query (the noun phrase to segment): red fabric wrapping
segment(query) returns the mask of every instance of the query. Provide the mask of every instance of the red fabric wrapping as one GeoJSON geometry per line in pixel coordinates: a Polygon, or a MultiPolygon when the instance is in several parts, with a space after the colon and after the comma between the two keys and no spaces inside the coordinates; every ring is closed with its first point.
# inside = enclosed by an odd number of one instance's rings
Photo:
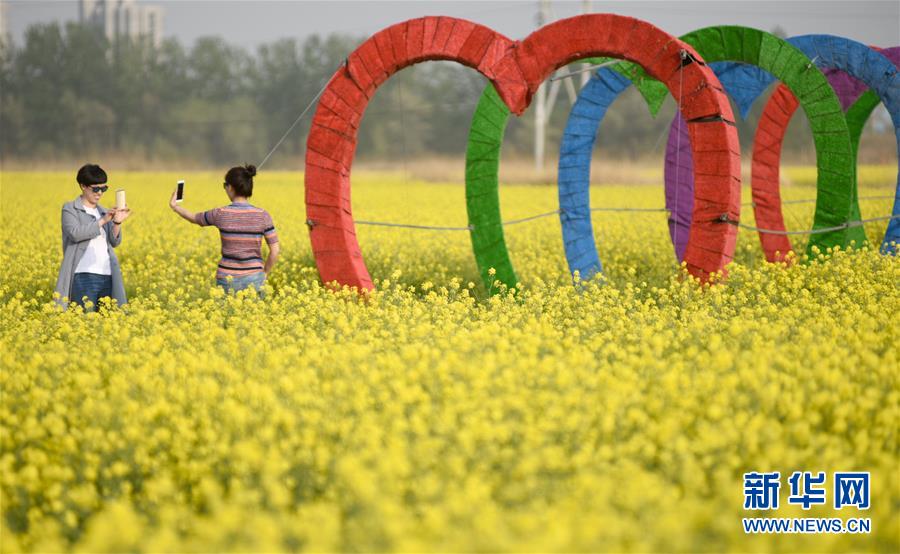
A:
{"type": "MultiPolygon", "coordinates": [[[[489,29],[468,21],[447,17],[426,17],[394,25],[374,35],[349,56],[347,67],[339,69],[328,85],[314,118],[308,141],[305,179],[308,217],[317,223],[310,232],[321,280],[369,289],[373,285],[358,248],[350,205],[350,172],[359,122],[377,87],[398,70],[422,60],[449,59],[476,68],[493,82],[499,94],[513,113],[523,114],[536,90],[553,70],[573,60],[596,55],[629,59],[643,66],[652,76],[665,82],[674,96],[682,86],[682,114],[687,120],[709,116],[734,121],[731,109],[714,74],[705,66],[689,63],[679,76],[682,48],[700,59],[690,47],[648,23],[633,18],[604,14],[590,14],[562,20],[541,28],[519,44],[489,29]]],[[[711,272],[721,271],[733,255],[737,228],[717,220],[723,212],[737,219],[740,199],[740,169],[736,129],[721,120],[692,124],[692,146],[696,171],[694,220],[685,258],[691,274],[706,280],[711,272]]]]}
{"type": "MultiPolygon", "coordinates": [[[[751,185],[756,226],[760,228],[782,231],[786,229],[783,216],[780,189],[780,164],[782,143],[789,121],[799,105],[794,95],[784,85],[780,85],[773,93],[766,105],[759,122],[754,142],[751,171],[751,185]]],[[[761,246],[769,262],[786,261],[788,253],[793,250],[788,236],[768,233],[759,233],[761,246]]]]}
{"type": "Polygon", "coordinates": [[[325,283],[333,282],[365,289],[372,289],[372,282],[364,263],[356,237],[351,208],[349,178],[359,125],[369,100],[375,94],[377,87],[402,68],[422,60],[447,59],[480,69],[514,103],[524,110],[525,87],[520,72],[509,54],[514,46],[513,42],[485,27],[467,21],[446,17],[427,17],[401,23],[378,32],[348,56],[347,66],[338,69],[323,93],[315,113],[307,143],[305,180],[307,217],[314,222],[310,236],[320,276],[325,283]],[[496,75],[503,75],[505,79],[502,83],[496,75]]]}

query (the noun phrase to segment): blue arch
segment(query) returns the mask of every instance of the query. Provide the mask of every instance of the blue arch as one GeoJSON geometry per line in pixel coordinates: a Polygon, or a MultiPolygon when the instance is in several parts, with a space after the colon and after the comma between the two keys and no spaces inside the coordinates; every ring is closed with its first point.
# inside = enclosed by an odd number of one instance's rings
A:
{"type": "MultiPolygon", "coordinates": [[[[843,37],[821,34],[791,37],[787,41],[801,50],[819,67],[839,69],[865,83],[879,98],[890,115],[894,127],[898,158],[900,158],[900,74],[895,66],[888,58],[864,44],[843,37]]],[[[900,243],[900,169],[899,167],[891,220],[889,222],[881,246],[883,252],[897,254],[897,246],[890,243],[900,243]]],[[[770,74],[768,80],[763,76],[755,75],[751,77],[745,65],[728,62],[732,67],[728,70],[736,75],[744,75],[743,79],[748,85],[746,93],[751,102],[761,95],[773,79],[770,74]]]]}
{"type": "MultiPolygon", "coordinates": [[[[631,82],[622,83],[624,76],[603,67],[582,90],[570,116],[561,141],[559,168],[559,194],[565,251],[570,270],[587,277],[602,270],[590,220],[589,201],[590,161],[597,130],[610,104],[631,82]]],[[[840,69],[868,85],[879,97],[891,115],[900,156],[900,75],[889,59],[864,44],[848,39],[831,35],[803,35],[786,40],[808,56],[817,67],[840,69]]],[[[719,78],[725,90],[737,103],[742,116],[746,115],[752,104],[776,78],[759,67],[737,62],[714,62],[709,64],[719,78]]],[[[893,253],[897,250],[890,242],[900,243],[900,172],[892,213],[882,245],[882,251],[893,253]]]]}
{"type": "Polygon", "coordinates": [[[766,87],[777,79],[767,71],[756,66],[735,62],[727,61],[723,62],[714,62],[709,64],[719,79],[729,97],[737,104],[741,117],[746,118],[752,105],[766,87]]]}
{"type": "MultiPolygon", "coordinates": [[[[603,270],[594,238],[589,205],[590,162],[598,128],[610,106],[623,91],[633,84],[631,80],[615,70],[606,67],[599,69],[581,91],[568,119],[561,141],[558,172],[558,187],[560,215],[565,253],[570,270],[573,274],[577,271],[582,279],[586,279],[603,270]]],[[[728,62],[715,62],[708,64],[718,77],[727,94],[737,102],[742,116],[746,116],[754,100],[759,96],[760,84],[762,90],[775,79],[768,72],[758,67],[728,62]]],[[[650,105],[651,113],[655,113],[658,106],[650,105]]]]}
{"type": "Polygon", "coordinates": [[[608,68],[601,68],[585,85],[571,111],[561,142],[558,172],[558,189],[564,247],[570,270],[573,274],[577,271],[584,280],[603,270],[593,236],[590,207],[589,188],[581,185],[590,181],[591,156],[599,124],[605,116],[607,110],[619,95],[631,85],[632,81],[619,73],[608,68]]]}

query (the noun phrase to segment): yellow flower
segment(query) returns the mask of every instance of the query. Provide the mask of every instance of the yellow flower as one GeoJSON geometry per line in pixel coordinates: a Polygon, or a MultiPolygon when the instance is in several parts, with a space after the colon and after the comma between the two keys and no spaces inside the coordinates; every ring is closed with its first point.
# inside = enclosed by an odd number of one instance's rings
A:
{"type": "MultiPolygon", "coordinates": [[[[118,250],[130,304],[93,315],[54,309],[49,299],[59,264],[57,214],[68,173],[2,173],[0,205],[15,225],[3,227],[0,346],[0,533],[3,551],[511,551],[900,551],[896,429],[900,261],[871,249],[838,249],[809,264],[801,254],[790,264],[766,264],[756,235],[742,231],[728,278],[709,288],[684,278],[674,262],[666,222],[655,213],[599,213],[594,219],[605,273],[572,285],[556,222],[549,219],[509,228],[506,238],[520,283],[506,289],[489,273],[501,294],[488,299],[466,235],[358,226],[360,245],[377,290],[365,296],[319,283],[294,173],[270,173],[257,187],[253,202],[270,210],[286,253],[268,278],[273,290],[264,300],[227,296],[213,282],[220,246],[216,231],[179,224],[158,192],[169,174],[118,173],[135,213],[118,250]],[[834,471],[871,471],[871,535],[749,537],[743,533],[742,474],[747,471],[834,471]]],[[[354,173],[354,210],[360,219],[403,221],[413,212],[422,224],[451,225],[467,216],[459,188],[354,173]]],[[[504,185],[504,217],[515,218],[554,209],[556,188],[504,185]]],[[[664,195],[660,187],[603,186],[602,204],[656,208],[664,195]]],[[[191,210],[224,204],[219,174],[196,173],[191,210]]],[[[786,199],[815,198],[815,171],[802,170],[800,183],[782,190],[786,199]]],[[[788,221],[809,221],[811,204],[785,204],[788,221]]],[[[890,213],[890,200],[864,200],[864,213],[890,213]]],[[[813,517],[850,517],[825,505],[813,517]]],[[[883,236],[886,222],[866,226],[870,238],[883,236]]]]}

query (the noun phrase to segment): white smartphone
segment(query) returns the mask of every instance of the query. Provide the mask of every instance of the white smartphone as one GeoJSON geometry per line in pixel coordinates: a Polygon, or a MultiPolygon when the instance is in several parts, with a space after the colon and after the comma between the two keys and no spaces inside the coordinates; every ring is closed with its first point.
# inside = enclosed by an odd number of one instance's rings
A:
{"type": "Polygon", "coordinates": [[[180,179],[177,183],[176,203],[181,203],[183,200],[184,187],[185,181],[180,179]]]}

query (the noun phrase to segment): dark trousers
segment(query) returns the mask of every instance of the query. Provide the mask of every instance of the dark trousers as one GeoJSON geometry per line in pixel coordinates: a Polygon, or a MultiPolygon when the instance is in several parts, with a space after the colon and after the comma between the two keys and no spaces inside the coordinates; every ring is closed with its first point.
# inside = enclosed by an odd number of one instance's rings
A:
{"type": "Polygon", "coordinates": [[[110,275],[103,275],[91,273],[75,273],[70,300],[83,307],[85,306],[84,297],[92,303],[95,310],[99,298],[106,297],[110,297],[112,293],[111,287],[112,283],[112,279],[110,275]]]}

